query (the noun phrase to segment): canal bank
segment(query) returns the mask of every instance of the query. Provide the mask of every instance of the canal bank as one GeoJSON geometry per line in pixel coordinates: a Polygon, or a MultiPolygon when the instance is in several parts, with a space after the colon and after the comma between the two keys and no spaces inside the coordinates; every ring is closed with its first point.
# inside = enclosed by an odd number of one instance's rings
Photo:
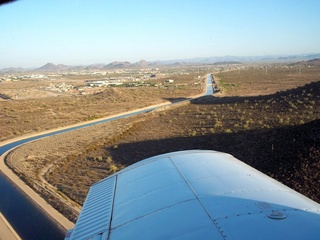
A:
{"type": "Polygon", "coordinates": [[[116,120],[120,118],[127,117],[149,111],[153,110],[164,105],[168,105],[168,103],[148,107],[143,109],[113,116],[107,118],[58,129],[39,134],[25,136],[18,139],[10,140],[0,143],[0,210],[7,219],[22,238],[23,239],[63,239],[67,230],[73,228],[74,224],[57,211],[20,179],[5,163],[5,156],[15,148],[23,144],[43,138],[78,129],[105,122],[116,120]]]}
{"type": "Polygon", "coordinates": [[[51,216],[42,209],[40,207],[36,201],[32,201],[26,194],[19,189],[1,172],[0,175],[0,189],[1,193],[0,206],[0,210],[3,215],[7,220],[18,235],[23,239],[48,239],[46,240],[62,239],[65,233],[65,229],[59,224],[55,221],[52,220],[51,216]]]}
{"type": "Polygon", "coordinates": [[[100,119],[67,127],[57,129],[38,134],[35,134],[18,138],[13,140],[8,140],[0,144],[0,210],[23,239],[58,239],[63,239],[66,230],[73,228],[75,225],[55,209],[49,204],[23,181],[6,165],[5,160],[6,155],[15,148],[21,146],[22,144],[58,134],[63,133],[98,124],[123,118],[154,110],[155,109],[164,105],[168,105],[170,103],[166,102],[161,104],[150,106],[145,108],[100,119]],[[45,221],[46,223],[50,228],[44,225],[45,221]],[[52,238],[48,235],[56,236],[52,238]],[[54,232],[50,233],[52,228],[54,232]]]}
{"type": "Polygon", "coordinates": [[[20,237],[12,227],[5,217],[3,216],[1,212],[0,213],[0,240],[21,240],[21,238],[20,237]]]}

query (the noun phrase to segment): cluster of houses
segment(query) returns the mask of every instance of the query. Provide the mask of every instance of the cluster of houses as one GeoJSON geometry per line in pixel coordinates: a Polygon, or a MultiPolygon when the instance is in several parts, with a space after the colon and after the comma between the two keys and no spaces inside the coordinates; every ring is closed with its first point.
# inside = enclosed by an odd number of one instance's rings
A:
{"type": "Polygon", "coordinates": [[[45,88],[46,90],[51,91],[62,93],[63,92],[67,92],[75,88],[73,87],[75,86],[68,84],[62,83],[60,84],[50,84],[50,86],[45,88]]]}

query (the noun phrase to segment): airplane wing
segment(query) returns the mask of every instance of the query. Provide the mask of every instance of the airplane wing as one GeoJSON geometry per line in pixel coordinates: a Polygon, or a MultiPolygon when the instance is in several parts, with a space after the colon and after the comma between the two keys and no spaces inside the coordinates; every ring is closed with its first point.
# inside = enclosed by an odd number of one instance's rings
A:
{"type": "Polygon", "coordinates": [[[90,189],[74,229],[68,231],[65,239],[108,239],[112,240],[129,239],[240,239],[319,239],[320,233],[320,205],[249,166],[228,154],[214,151],[200,150],[192,150],[165,154],[146,159],[130,166],[107,178],[93,185],[90,189]]]}

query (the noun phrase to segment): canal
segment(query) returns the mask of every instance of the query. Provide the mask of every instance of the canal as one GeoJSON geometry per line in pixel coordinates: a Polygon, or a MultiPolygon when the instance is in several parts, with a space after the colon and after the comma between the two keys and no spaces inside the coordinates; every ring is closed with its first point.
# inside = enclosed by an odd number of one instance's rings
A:
{"type": "MultiPolygon", "coordinates": [[[[43,240],[60,239],[64,239],[65,233],[63,229],[49,217],[34,203],[3,175],[0,170],[0,211],[2,213],[22,239],[43,240]]],[[[22,144],[42,138],[91,126],[102,123],[116,120],[122,118],[128,117],[155,110],[157,107],[156,106],[117,116],[69,128],[28,138],[11,143],[0,147],[0,156],[4,154],[7,151],[22,144]]],[[[208,74],[207,79],[207,90],[205,95],[212,95],[212,89],[211,74],[208,74]]],[[[174,104],[180,103],[178,101],[174,104]]]]}

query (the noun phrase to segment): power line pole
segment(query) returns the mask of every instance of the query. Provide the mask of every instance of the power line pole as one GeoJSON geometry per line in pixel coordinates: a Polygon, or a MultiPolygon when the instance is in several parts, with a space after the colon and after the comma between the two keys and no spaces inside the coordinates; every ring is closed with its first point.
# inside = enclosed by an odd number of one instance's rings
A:
{"type": "Polygon", "coordinates": [[[297,66],[297,74],[301,74],[301,66],[297,66]]]}

